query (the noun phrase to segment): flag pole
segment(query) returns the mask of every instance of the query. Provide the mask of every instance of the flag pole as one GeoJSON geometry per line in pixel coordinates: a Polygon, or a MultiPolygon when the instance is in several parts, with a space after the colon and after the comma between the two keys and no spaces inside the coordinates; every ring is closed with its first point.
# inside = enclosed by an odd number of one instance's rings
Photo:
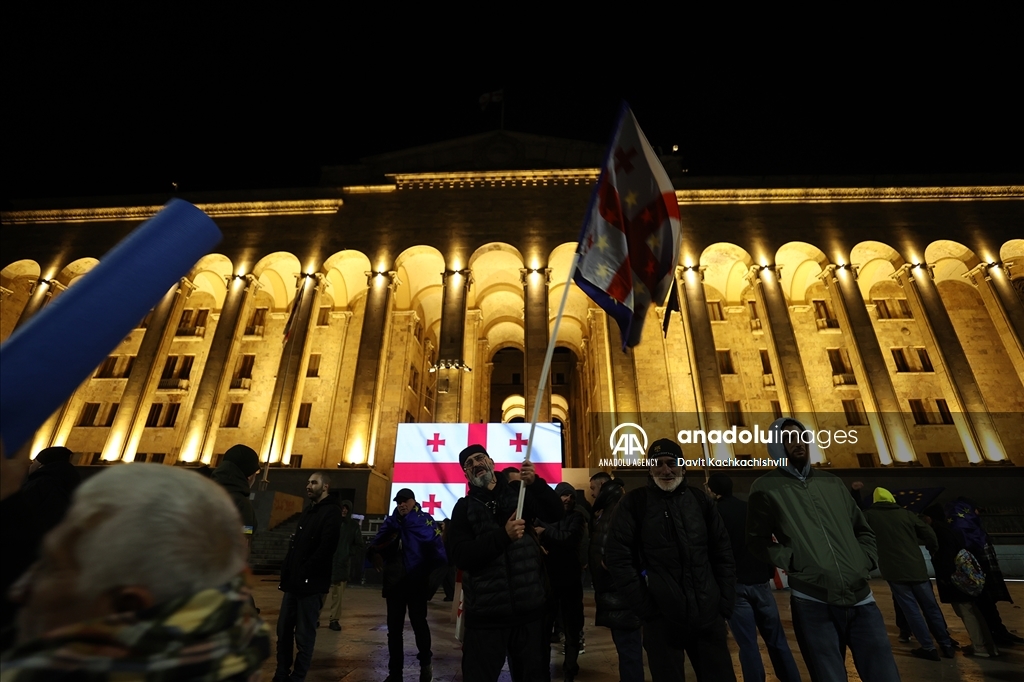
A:
{"type": "MultiPolygon", "coordinates": [[[[568,272],[568,276],[548,344],[534,403],[525,457],[525,461],[531,461],[531,456],[534,439],[534,434],[539,415],[540,405],[547,382],[551,363],[558,336],[559,327],[567,301],[569,291],[580,257],[580,250],[578,245],[568,272]]],[[[526,486],[521,483],[519,493],[516,514],[516,520],[522,518],[526,486]]]]}

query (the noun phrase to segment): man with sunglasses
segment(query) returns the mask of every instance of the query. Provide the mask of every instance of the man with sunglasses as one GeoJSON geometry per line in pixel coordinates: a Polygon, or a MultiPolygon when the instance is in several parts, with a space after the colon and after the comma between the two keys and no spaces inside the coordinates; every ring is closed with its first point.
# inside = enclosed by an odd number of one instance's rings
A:
{"type": "Polygon", "coordinates": [[[621,589],[643,624],[643,643],[654,682],[684,682],[684,659],[688,655],[699,681],[735,680],[731,657],[727,646],[725,620],[730,614],[735,600],[736,571],[729,536],[718,511],[703,490],[685,485],[685,468],[680,445],[671,439],[655,440],[647,454],[650,464],[647,486],[626,493],[613,516],[605,550],[605,563],[617,588],[621,589]]]}
{"type": "Polygon", "coordinates": [[[546,599],[541,549],[532,523],[525,521],[538,519],[550,523],[558,521],[563,511],[561,499],[543,479],[537,476],[532,462],[523,461],[520,481],[509,482],[503,473],[495,471],[494,463],[483,446],[472,445],[460,452],[460,462],[469,485],[468,495],[457,502],[452,512],[448,533],[450,554],[463,575],[465,630],[462,666],[463,679],[484,682],[497,680],[507,657],[512,678],[516,682],[548,679],[547,637],[543,630],[546,599]],[[522,519],[515,519],[520,486],[526,486],[522,519]]]}

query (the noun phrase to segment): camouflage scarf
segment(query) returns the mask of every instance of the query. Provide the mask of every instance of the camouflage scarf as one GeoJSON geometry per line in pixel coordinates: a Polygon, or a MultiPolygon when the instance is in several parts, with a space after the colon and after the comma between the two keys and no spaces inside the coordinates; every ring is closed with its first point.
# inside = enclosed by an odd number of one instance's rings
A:
{"type": "Polygon", "coordinates": [[[270,652],[269,628],[256,614],[242,575],[229,584],[172,600],[140,612],[120,614],[55,629],[38,639],[11,649],[0,664],[3,680],[22,682],[68,679],[85,682],[105,680],[163,682],[176,680],[215,681],[254,681],[259,679],[259,668],[270,652]]]}

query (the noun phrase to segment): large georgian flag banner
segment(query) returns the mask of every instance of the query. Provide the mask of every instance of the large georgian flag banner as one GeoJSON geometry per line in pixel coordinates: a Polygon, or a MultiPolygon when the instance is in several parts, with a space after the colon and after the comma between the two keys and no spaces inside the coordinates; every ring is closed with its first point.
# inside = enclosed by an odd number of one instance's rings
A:
{"type": "MultiPolygon", "coordinates": [[[[484,446],[495,463],[496,473],[509,466],[520,468],[526,452],[530,425],[526,423],[490,424],[449,424],[403,423],[398,426],[394,469],[390,498],[394,498],[400,488],[410,488],[423,510],[438,519],[449,517],[456,501],[466,495],[467,482],[459,461],[459,452],[472,443],[484,446]]],[[[535,430],[531,459],[539,476],[553,486],[562,480],[561,430],[558,424],[538,423],[535,430]]]]}

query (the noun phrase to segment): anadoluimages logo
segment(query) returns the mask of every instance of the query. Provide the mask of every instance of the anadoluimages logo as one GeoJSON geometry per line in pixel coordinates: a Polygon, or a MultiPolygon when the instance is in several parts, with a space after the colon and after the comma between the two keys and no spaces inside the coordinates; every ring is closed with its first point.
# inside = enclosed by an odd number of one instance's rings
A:
{"type": "Polygon", "coordinates": [[[634,423],[624,423],[615,427],[610,436],[609,443],[613,457],[632,458],[643,458],[648,448],[648,436],[642,427],[634,423]]]}

